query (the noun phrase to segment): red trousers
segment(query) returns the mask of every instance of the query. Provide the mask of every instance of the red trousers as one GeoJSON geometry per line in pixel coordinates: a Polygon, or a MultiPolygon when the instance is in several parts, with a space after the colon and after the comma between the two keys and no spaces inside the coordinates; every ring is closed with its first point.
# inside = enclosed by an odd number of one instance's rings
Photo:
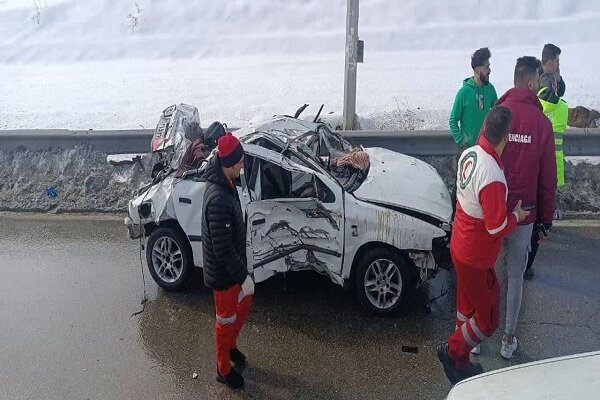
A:
{"type": "Polygon", "coordinates": [[[480,269],[462,266],[455,264],[457,279],[457,306],[456,329],[448,340],[449,348],[449,356],[454,360],[455,368],[460,369],[466,368],[469,364],[469,354],[471,349],[492,335],[498,327],[499,323],[500,288],[494,268],[480,269]]]}
{"type": "Polygon", "coordinates": [[[222,375],[227,375],[231,370],[230,350],[237,348],[237,339],[241,329],[249,313],[252,301],[252,295],[246,297],[239,284],[225,290],[214,290],[213,293],[215,304],[216,315],[215,334],[217,365],[218,372],[222,375]]]}

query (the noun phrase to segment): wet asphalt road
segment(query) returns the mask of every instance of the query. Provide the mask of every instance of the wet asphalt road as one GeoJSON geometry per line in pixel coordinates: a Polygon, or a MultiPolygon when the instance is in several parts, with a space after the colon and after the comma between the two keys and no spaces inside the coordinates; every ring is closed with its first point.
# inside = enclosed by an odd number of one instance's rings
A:
{"type": "MultiPolygon", "coordinates": [[[[373,317],[363,312],[353,297],[324,278],[312,273],[293,273],[257,285],[254,307],[238,344],[251,361],[244,373],[247,382],[245,391],[233,393],[216,382],[213,344],[214,312],[211,292],[202,287],[200,273],[186,293],[172,294],[160,291],[145,270],[148,301],[140,315],[143,292],[138,243],[127,239],[120,219],[5,215],[0,216],[0,399],[385,399],[389,398],[442,399],[450,388],[435,356],[434,345],[452,331],[454,323],[453,275],[443,271],[426,288],[419,290],[397,316],[390,318],[373,317]],[[431,304],[429,312],[423,305],[424,299],[438,296],[449,287],[451,291],[431,304]]],[[[505,361],[498,355],[500,334],[484,345],[480,359],[487,370],[539,359],[600,349],[600,224],[595,227],[555,227],[551,240],[543,244],[536,261],[537,277],[526,283],[521,321],[517,334],[521,346],[512,362],[505,361]]]]}

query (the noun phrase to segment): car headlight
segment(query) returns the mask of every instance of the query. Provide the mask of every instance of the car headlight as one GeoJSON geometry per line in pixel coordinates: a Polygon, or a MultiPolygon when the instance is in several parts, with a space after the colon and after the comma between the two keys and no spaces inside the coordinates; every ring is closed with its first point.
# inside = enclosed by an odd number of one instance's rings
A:
{"type": "Polygon", "coordinates": [[[151,213],[151,204],[149,203],[142,203],[138,208],[138,212],[142,219],[143,217],[144,219],[150,217],[151,213]]]}

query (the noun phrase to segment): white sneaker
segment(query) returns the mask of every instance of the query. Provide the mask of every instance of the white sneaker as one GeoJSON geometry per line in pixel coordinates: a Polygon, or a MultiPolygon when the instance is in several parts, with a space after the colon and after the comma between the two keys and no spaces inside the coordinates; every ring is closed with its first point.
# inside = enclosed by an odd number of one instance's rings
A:
{"type": "Polygon", "coordinates": [[[553,220],[559,220],[563,219],[563,215],[562,211],[557,210],[556,209],[553,218],[553,220]]]}
{"type": "Polygon", "coordinates": [[[512,343],[508,343],[503,340],[502,339],[502,344],[501,348],[500,353],[502,357],[509,360],[512,359],[514,351],[518,348],[517,342],[517,338],[513,336],[513,341],[512,343]]]}
{"type": "Polygon", "coordinates": [[[475,355],[479,355],[481,352],[480,344],[479,344],[471,350],[471,354],[475,355]]]}

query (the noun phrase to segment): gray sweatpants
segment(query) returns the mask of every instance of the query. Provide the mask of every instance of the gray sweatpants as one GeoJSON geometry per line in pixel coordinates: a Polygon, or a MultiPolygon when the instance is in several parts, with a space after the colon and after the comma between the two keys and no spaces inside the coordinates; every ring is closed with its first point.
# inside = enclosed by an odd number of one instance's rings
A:
{"type": "Polygon", "coordinates": [[[531,248],[531,239],[533,224],[527,225],[518,225],[516,229],[504,239],[504,246],[506,255],[507,271],[508,278],[506,304],[507,302],[505,334],[514,334],[516,329],[517,321],[521,306],[523,286],[523,275],[525,271],[528,259],[528,254],[531,248]]]}

